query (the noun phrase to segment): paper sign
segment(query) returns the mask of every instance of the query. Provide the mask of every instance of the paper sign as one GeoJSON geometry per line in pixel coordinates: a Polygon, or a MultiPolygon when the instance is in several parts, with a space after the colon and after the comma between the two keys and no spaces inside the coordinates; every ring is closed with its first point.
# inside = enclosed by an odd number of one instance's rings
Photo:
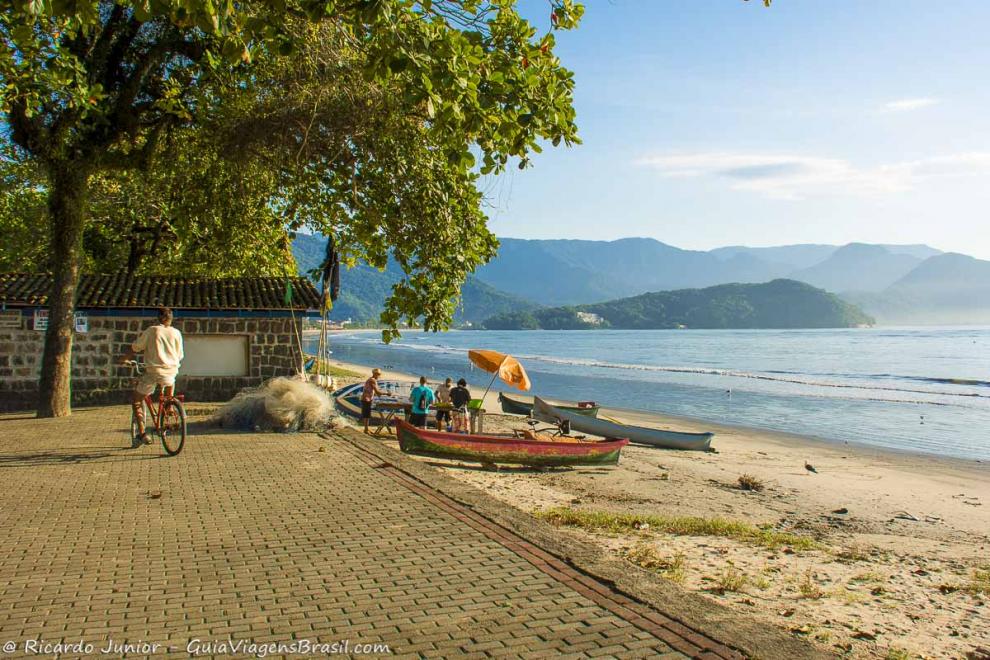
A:
{"type": "Polygon", "coordinates": [[[21,328],[22,316],[20,310],[9,310],[5,311],[0,311],[0,328],[9,329],[17,329],[21,328]]]}
{"type": "Polygon", "coordinates": [[[81,333],[88,333],[88,315],[84,312],[75,312],[74,319],[74,327],[76,332],[81,333]]]}
{"type": "Polygon", "coordinates": [[[33,328],[37,331],[47,330],[48,324],[48,319],[49,309],[35,309],[33,317],[33,328]]]}

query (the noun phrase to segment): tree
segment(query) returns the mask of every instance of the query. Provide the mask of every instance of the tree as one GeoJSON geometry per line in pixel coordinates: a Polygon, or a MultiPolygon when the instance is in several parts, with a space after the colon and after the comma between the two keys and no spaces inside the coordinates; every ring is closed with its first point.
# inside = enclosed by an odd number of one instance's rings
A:
{"type": "MultiPolygon", "coordinates": [[[[368,79],[392,85],[402,93],[394,101],[421,114],[420,128],[434,158],[430,164],[472,182],[473,152],[482,157],[481,172],[498,172],[515,156],[523,167],[541,140],[570,143],[576,140],[571,76],[553,54],[553,34],[537,38],[536,30],[515,11],[515,0],[377,0],[229,3],[200,0],[111,1],[19,0],[0,14],[2,108],[18,151],[44,171],[53,283],[40,386],[38,416],[69,415],[72,322],[92,178],[108,172],[146,172],[154,170],[164,135],[177,126],[194,128],[209,120],[220,108],[221,90],[236,82],[250,87],[257,63],[275,63],[292,55],[318,25],[336,31],[363,58],[368,79]]],[[[331,226],[350,235],[376,263],[384,259],[393,240],[416,236],[418,230],[437,223],[424,216],[398,223],[395,212],[381,215],[357,201],[363,221],[352,225],[346,208],[331,226]],[[388,226],[372,229],[376,216],[388,226]]],[[[396,291],[390,321],[415,311],[414,295],[437,288],[424,268],[444,261],[442,255],[415,252],[400,259],[410,276],[408,284],[396,291]]],[[[360,169],[356,161],[351,168],[352,199],[381,202],[392,182],[381,167],[377,173],[360,169]]],[[[473,231],[469,247],[448,273],[438,273],[441,288],[447,288],[472,261],[492,253],[493,239],[473,231]]],[[[344,184],[337,169],[330,179],[310,169],[310,192],[301,203],[278,209],[294,216],[324,197],[328,185],[339,198],[344,184]]],[[[574,28],[583,10],[572,0],[550,0],[555,29],[574,28]]],[[[449,177],[438,177],[432,194],[458,193],[450,200],[460,209],[472,201],[462,185],[451,189],[449,177]]],[[[436,303],[424,313],[429,325],[444,315],[444,304],[436,303]]],[[[391,165],[408,168],[429,167],[397,157],[391,165]]],[[[316,214],[302,214],[291,227],[317,221],[316,214]]],[[[255,98],[278,95],[280,90],[255,88],[255,98]]],[[[398,214],[430,205],[397,204],[398,214]]],[[[414,152],[412,133],[396,137],[414,152]]],[[[318,168],[319,158],[307,160],[318,168]]]]}
{"type": "MultiPolygon", "coordinates": [[[[130,274],[163,274],[211,276],[282,275],[295,264],[286,250],[286,228],[271,206],[271,175],[258,163],[233,163],[219,153],[205,130],[180,129],[169,132],[155,168],[145,171],[103,172],[90,179],[86,225],[82,240],[81,269],[90,272],[115,272],[123,270],[130,274]]],[[[4,238],[0,251],[0,270],[42,272],[52,269],[47,236],[37,230],[46,224],[44,176],[29,164],[0,159],[0,233],[4,238]]]]}
{"type": "Polygon", "coordinates": [[[44,224],[46,199],[44,190],[40,186],[38,169],[32,162],[25,162],[18,158],[9,144],[2,144],[0,148],[0,236],[4,237],[0,243],[0,271],[29,272],[49,266],[46,252],[47,241],[38,241],[38,228],[44,224]]]}

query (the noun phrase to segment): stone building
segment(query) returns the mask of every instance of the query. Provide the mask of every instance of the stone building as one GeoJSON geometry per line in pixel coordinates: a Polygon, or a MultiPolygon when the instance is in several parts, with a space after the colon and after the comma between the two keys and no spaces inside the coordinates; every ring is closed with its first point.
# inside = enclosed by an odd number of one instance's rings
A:
{"type": "MultiPolygon", "coordinates": [[[[72,365],[72,400],[78,404],[124,401],[134,379],[132,368],[118,365],[116,360],[146,327],[156,322],[157,307],[168,306],[175,312],[174,324],[184,335],[185,353],[176,388],[191,400],[227,400],[244,386],[254,386],[273,376],[296,374],[301,363],[296,332],[300,331],[303,318],[318,316],[319,293],[308,279],[293,277],[291,306],[285,302],[286,279],[265,277],[216,279],[155,276],[83,275],[78,289],[72,365]]],[[[26,409],[35,406],[47,317],[47,297],[52,283],[49,275],[0,273],[0,410],[26,409]]]]}

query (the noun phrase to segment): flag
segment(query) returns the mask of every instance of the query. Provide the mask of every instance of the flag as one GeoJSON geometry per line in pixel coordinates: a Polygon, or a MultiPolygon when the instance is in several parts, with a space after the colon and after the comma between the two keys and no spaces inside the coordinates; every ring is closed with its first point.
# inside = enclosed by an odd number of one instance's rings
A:
{"type": "Polygon", "coordinates": [[[321,280],[324,294],[327,299],[324,303],[328,310],[339,296],[340,290],[340,263],[339,256],[335,246],[335,241],[333,237],[328,237],[325,257],[322,267],[322,275],[321,280]]]}

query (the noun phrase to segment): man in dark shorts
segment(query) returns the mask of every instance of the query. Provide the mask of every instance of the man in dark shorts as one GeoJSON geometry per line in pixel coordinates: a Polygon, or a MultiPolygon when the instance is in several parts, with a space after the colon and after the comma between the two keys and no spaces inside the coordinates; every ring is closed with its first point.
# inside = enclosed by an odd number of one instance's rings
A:
{"type": "MultiPolygon", "coordinates": [[[[450,393],[453,382],[451,378],[447,377],[443,384],[438,387],[435,392],[437,404],[442,404],[448,407],[451,403],[450,393]]],[[[437,431],[443,431],[443,421],[446,420],[448,425],[451,423],[451,418],[450,409],[446,407],[442,408],[438,407],[436,414],[437,431]]]]}
{"type": "Polygon", "coordinates": [[[453,388],[450,393],[451,404],[455,412],[452,419],[453,429],[456,432],[467,432],[468,430],[466,407],[471,398],[470,392],[467,388],[467,381],[462,377],[458,382],[457,387],[453,388]]]}
{"type": "Polygon", "coordinates": [[[377,379],[382,372],[377,368],[373,368],[371,376],[364,384],[361,399],[361,419],[364,423],[364,433],[370,433],[369,427],[372,410],[372,403],[375,396],[381,396],[382,392],[378,388],[377,379]]]}
{"type": "Polygon", "coordinates": [[[413,389],[410,398],[412,404],[409,422],[413,425],[421,428],[425,428],[427,424],[427,417],[429,413],[429,407],[434,401],[434,395],[432,389],[426,385],[427,381],[426,376],[420,377],[419,386],[413,389]]]}

